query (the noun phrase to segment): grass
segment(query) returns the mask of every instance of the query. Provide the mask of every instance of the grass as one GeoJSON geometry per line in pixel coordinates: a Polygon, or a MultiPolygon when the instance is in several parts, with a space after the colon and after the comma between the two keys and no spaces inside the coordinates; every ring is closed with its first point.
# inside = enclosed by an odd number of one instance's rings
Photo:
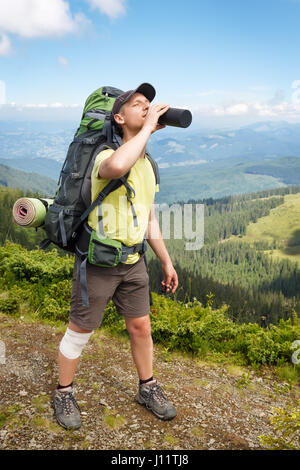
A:
{"type": "Polygon", "coordinates": [[[277,259],[287,259],[296,262],[300,265],[300,193],[295,194],[285,195],[283,204],[271,210],[269,215],[258,219],[257,223],[250,223],[247,228],[246,233],[242,238],[238,237],[230,237],[229,240],[237,240],[246,242],[251,244],[255,242],[265,241],[271,243],[276,242],[281,248],[264,251],[277,259]]]}
{"type": "Polygon", "coordinates": [[[191,430],[191,434],[196,437],[199,438],[204,438],[205,436],[205,431],[199,426],[194,426],[191,430]]]}
{"type": "Polygon", "coordinates": [[[32,399],[32,403],[35,407],[37,411],[41,413],[45,412],[49,403],[49,397],[46,395],[39,395],[41,396],[37,396],[32,399]]]}
{"type": "Polygon", "coordinates": [[[245,369],[244,369],[237,365],[233,364],[228,364],[226,365],[225,366],[227,371],[230,375],[239,377],[243,377],[248,371],[245,369]]]}
{"type": "Polygon", "coordinates": [[[198,387],[202,388],[200,387],[205,387],[209,385],[209,381],[205,380],[198,379],[194,379],[193,381],[193,385],[198,388],[198,387]]]}
{"type": "Polygon", "coordinates": [[[299,382],[299,372],[297,372],[296,367],[295,365],[284,365],[282,366],[278,366],[277,369],[277,373],[280,379],[289,384],[290,386],[295,385],[299,382]]]}
{"type": "Polygon", "coordinates": [[[164,439],[167,444],[171,446],[177,446],[179,441],[178,439],[170,434],[168,434],[164,436],[164,439]]]}
{"type": "Polygon", "coordinates": [[[124,424],[126,423],[126,421],[124,417],[117,413],[113,410],[109,410],[108,408],[105,408],[104,413],[104,420],[106,424],[107,425],[111,428],[115,430],[119,428],[124,424]]]}
{"type": "Polygon", "coordinates": [[[19,403],[16,403],[5,408],[4,406],[0,408],[0,428],[9,423],[10,427],[10,428],[14,428],[18,427],[22,425],[22,420],[20,417],[20,411],[22,411],[23,407],[23,405],[19,403]]]}
{"type": "Polygon", "coordinates": [[[54,423],[48,419],[44,417],[40,416],[34,416],[31,422],[33,427],[36,428],[46,430],[52,433],[60,433],[63,431],[61,427],[57,424],[54,423]]]}

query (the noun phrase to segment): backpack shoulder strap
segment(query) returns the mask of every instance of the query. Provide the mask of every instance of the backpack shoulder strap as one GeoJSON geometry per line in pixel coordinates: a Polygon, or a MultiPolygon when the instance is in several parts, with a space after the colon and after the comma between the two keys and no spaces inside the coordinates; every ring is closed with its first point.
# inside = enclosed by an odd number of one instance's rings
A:
{"type": "Polygon", "coordinates": [[[81,191],[81,196],[84,203],[85,207],[89,207],[91,203],[91,175],[94,165],[96,157],[101,151],[108,149],[115,149],[115,146],[102,141],[102,142],[95,146],[94,151],[93,149],[92,157],[88,165],[83,181],[81,191]]]}
{"type": "Polygon", "coordinates": [[[158,166],[157,162],[154,160],[148,151],[146,151],[146,156],[149,160],[152,166],[154,172],[156,184],[160,184],[160,178],[158,166]]]}
{"type": "MultiPolygon", "coordinates": [[[[78,223],[74,229],[73,237],[76,237],[78,229],[87,218],[90,213],[96,206],[101,204],[103,200],[108,194],[116,189],[122,185],[124,183],[119,179],[114,179],[110,181],[98,195],[91,205],[87,208],[81,216],[78,222],[78,223]]],[[[124,177],[124,178],[128,179],[129,171],[124,177]]]]}

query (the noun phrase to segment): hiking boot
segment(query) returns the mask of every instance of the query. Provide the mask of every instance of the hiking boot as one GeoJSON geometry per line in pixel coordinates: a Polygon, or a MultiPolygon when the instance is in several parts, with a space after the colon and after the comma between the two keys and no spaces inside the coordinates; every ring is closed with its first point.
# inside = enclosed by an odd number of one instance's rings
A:
{"type": "Polygon", "coordinates": [[[56,389],[54,393],[53,404],[56,418],[59,424],[63,427],[67,429],[77,429],[81,427],[80,409],[77,403],[73,394],[73,389],[71,388],[66,391],[60,391],[56,389]]]}
{"type": "Polygon", "coordinates": [[[155,379],[155,381],[145,384],[139,385],[138,395],[136,397],[136,401],[140,404],[151,410],[157,417],[163,420],[168,420],[172,419],[177,415],[176,411],[174,407],[167,399],[161,388],[155,379]]]}

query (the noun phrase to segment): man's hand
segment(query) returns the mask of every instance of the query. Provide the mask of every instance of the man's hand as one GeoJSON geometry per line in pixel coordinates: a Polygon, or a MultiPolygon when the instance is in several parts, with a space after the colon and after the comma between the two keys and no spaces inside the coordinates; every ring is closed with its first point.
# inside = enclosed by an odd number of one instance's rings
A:
{"type": "Polygon", "coordinates": [[[178,277],[176,272],[172,264],[168,263],[167,265],[162,264],[163,274],[164,272],[164,278],[162,282],[161,283],[163,291],[164,289],[167,293],[171,289],[173,295],[176,290],[178,286],[178,277]]]}
{"type": "Polygon", "coordinates": [[[166,127],[167,126],[158,124],[159,117],[165,113],[170,107],[170,105],[162,104],[155,104],[151,106],[150,106],[147,113],[143,127],[143,128],[147,128],[148,127],[151,131],[151,133],[155,132],[155,131],[166,127]]]}

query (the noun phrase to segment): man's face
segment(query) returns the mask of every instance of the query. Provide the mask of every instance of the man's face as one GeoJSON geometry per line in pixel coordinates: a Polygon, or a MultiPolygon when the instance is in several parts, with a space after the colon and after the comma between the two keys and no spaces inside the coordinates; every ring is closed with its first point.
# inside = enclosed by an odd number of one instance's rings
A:
{"type": "Polygon", "coordinates": [[[145,96],[140,93],[135,93],[120,109],[119,113],[122,117],[125,122],[121,124],[126,126],[130,129],[134,130],[141,129],[144,123],[145,118],[147,114],[150,104],[149,100],[145,96]]]}

